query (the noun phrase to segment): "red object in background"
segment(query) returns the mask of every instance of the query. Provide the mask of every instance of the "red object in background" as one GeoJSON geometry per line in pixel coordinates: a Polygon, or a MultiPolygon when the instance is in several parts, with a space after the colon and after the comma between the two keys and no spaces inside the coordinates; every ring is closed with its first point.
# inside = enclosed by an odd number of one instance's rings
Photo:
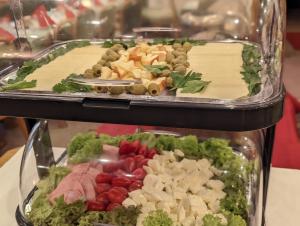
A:
{"type": "Polygon", "coordinates": [[[40,5],[34,10],[33,15],[36,16],[39,22],[39,25],[43,28],[45,28],[55,24],[55,22],[51,19],[47,13],[46,7],[44,5],[40,5]]]}
{"type": "Polygon", "coordinates": [[[300,48],[300,32],[287,32],[287,39],[291,44],[294,48],[299,50],[300,48]]]}
{"type": "Polygon", "coordinates": [[[2,16],[0,19],[0,23],[9,23],[11,20],[11,16],[7,14],[7,15],[2,16]]]}
{"type": "Polygon", "coordinates": [[[76,18],[76,16],[73,12],[69,7],[69,6],[64,3],[60,3],[58,7],[65,12],[65,15],[67,18],[72,20],[76,18]]]}
{"type": "Polygon", "coordinates": [[[101,124],[97,129],[97,133],[100,134],[100,133],[105,134],[112,136],[127,135],[135,133],[137,130],[139,128],[143,130],[154,130],[155,128],[156,127],[146,126],[127,125],[111,124],[101,124]]]}
{"type": "Polygon", "coordinates": [[[0,41],[9,42],[13,41],[14,39],[15,41],[15,36],[9,32],[1,28],[0,29],[0,41]]]}
{"type": "Polygon", "coordinates": [[[296,114],[300,112],[300,102],[295,98],[288,93],[285,98],[284,113],[283,117],[277,125],[275,135],[274,147],[273,152],[272,164],[274,167],[289,168],[296,169],[300,169],[300,137],[298,132],[297,125],[296,114]]]}

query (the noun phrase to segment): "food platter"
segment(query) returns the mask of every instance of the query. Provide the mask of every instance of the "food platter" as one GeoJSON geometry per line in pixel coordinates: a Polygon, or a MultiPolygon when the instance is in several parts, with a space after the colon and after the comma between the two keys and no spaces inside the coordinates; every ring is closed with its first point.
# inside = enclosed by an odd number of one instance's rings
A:
{"type": "Polygon", "coordinates": [[[228,41],[220,42],[204,42],[193,40],[176,39],[168,41],[164,40],[157,41],[142,40],[138,42],[132,41],[76,41],[61,43],[43,52],[33,61],[25,62],[23,66],[2,79],[2,83],[9,82],[7,86],[2,86],[2,91],[20,91],[26,93],[55,93],[56,95],[65,94],[103,97],[102,92],[94,94],[93,90],[77,89],[60,89],[55,86],[72,74],[95,80],[132,80],[141,82],[145,88],[145,92],[129,91],[119,94],[111,93],[114,98],[141,99],[150,99],[154,101],[164,101],[168,100],[182,102],[191,100],[192,102],[237,103],[242,103],[249,99],[258,101],[261,97],[256,97],[260,92],[264,93],[264,98],[268,98],[273,91],[264,87],[270,86],[268,76],[262,72],[259,47],[249,42],[228,41]],[[159,86],[155,93],[150,92],[147,84],[159,86]],[[200,78],[187,80],[188,72],[192,72],[200,78]],[[254,70],[256,71],[247,79],[245,74],[249,73],[254,70]],[[178,75],[185,77],[187,81],[178,80],[178,75]],[[27,81],[24,87],[18,82],[27,81]],[[172,84],[167,84],[170,77],[172,84]],[[199,89],[195,88],[199,82],[199,89]],[[36,80],[35,86],[32,81],[36,80]],[[170,85],[170,89],[166,88],[170,85]]]}
{"type": "Polygon", "coordinates": [[[60,202],[66,214],[74,214],[72,224],[69,220],[68,225],[148,225],[155,219],[180,225],[189,225],[189,221],[209,226],[220,221],[235,223],[243,226],[256,224],[257,216],[257,206],[260,182],[259,174],[261,165],[259,157],[252,148],[252,155],[244,153],[245,144],[240,144],[217,138],[212,138],[200,140],[195,136],[183,136],[168,132],[162,132],[155,132],[138,133],[126,136],[113,137],[102,134],[95,135],[91,133],[79,134],[73,138],[59,159],[56,165],[51,167],[49,176],[44,178],[27,196],[19,207],[23,209],[17,211],[17,218],[19,225],[28,225],[28,219],[37,222],[46,222],[55,215],[57,220],[62,224],[61,220],[72,219],[67,216],[59,216],[59,208],[56,203],[60,202]],[[54,214],[52,217],[48,218],[43,214],[46,209],[54,214]],[[80,205],[82,217],[73,207],[80,205]],[[80,181],[86,176],[95,181],[80,181]],[[99,152],[87,151],[87,146],[99,152]],[[199,177],[191,183],[191,177],[199,177]],[[92,190],[86,188],[90,182],[92,190]],[[198,200],[194,205],[191,198],[198,200]],[[185,177],[177,180],[178,175],[185,177]],[[92,179],[86,174],[93,174],[92,179]],[[166,197],[169,201],[163,201],[166,197]]]}
{"type": "MultiPolygon", "coordinates": [[[[91,78],[94,86],[87,86],[89,80],[85,78],[85,72],[92,69],[110,49],[114,44],[132,45],[133,40],[107,40],[93,41],[79,40],[69,42],[59,43],[44,51],[34,57],[35,61],[25,62],[21,68],[14,68],[4,71],[1,79],[2,89],[0,93],[0,101],[8,107],[0,109],[0,113],[4,115],[26,116],[36,118],[55,118],[66,119],[73,118],[74,120],[108,122],[144,124],[154,123],[158,125],[169,126],[184,127],[213,129],[248,130],[263,128],[271,124],[275,124],[281,116],[283,93],[273,93],[273,85],[264,67],[260,66],[258,47],[250,42],[229,41],[205,43],[197,41],[187,40],[193,43],[192,49],[186,53],[188,56],[186,74],[180,76],[175,70],[167,76],[160,77],[160,65],[151,65],[150,70],[159,71],[158,76],[152,79],[138,79],[126,76],[121,80],[104,79],[96,77],[91,78]],[[250,62],[254,53],[255,59],[254,71],[245,68],[244,72],[254,76],[248,86],[243,71],[242,61],[243,51],[243,46],[252,49],[249,56],[244,58],[250,62]],[[212,62],[220,53],[217,47],[225,47],[229,55],[221,54],[219,61],[224,62],[217,67],[212,62]],[[65,107],[63,115],[53,110],[58,104],[65,107]],[[222,120],[224,110],[229,110],[230,114],[226,121],[222,120]],[[132,83],[121,86],[121,93],[116,83],[132,81],[132,83]],[[172,87],[167,87],[166,82],[171,76],[172,87]],[[13,89],[20,85],[30,86],[26,89],[13,89]],[[207,63],[198,67],[198,58],[207,63]],[[143,112],[156,112],[145,118],[143,112]],[[182,115],[189,115],[189,121],[182,120],[182,115]],[[231,60],[240,62],[233,68],[231,60]],[[122,119],[124,115],[129,113],[132,117],[122,119]],[[63,61],[64,56],[71,58],[68,62],[63,61]],[[75,77],[67,78],[71,73],[76,73],[75,77]],[[95,81],[103,84],[95,88],[95,81]],[[182,93],[186,89],[196,93],[182,93]],[[221,98],[219,94],[226,94],[227,98],[221,98]],[[252,96],[248,94],[249,88],[253,91],[252,96]],[[227,76],[239,79],[223,79],[227,76]],[[215,119],[213,124],[207,117],[215,119]],[[77,79],[77,84],[73,80],[70,86],[71,79],[77,79]],[[25,111],[15,111],[21,107],[25,111]],[[139,89],[131,89],[135,86],[139,86],[139,89]],[[149,87],[151,88],[153,96],[149,92],[149,87]],[[170,121],[164,116],[169,115],[170,121]],[[259,75],[259,81],[254,77],[259,75]],[[234,51],[234,56],[229,54],[234,51]],[[197,51],[193,54],[193,48],[197,51]],[[82,86],[82,80],[86,84],[82,86]],[[237,47],[232,49],[231,45],[237,47]],[[56,87],[56,92],[52,91],[56,87]]],[[[147,48],[173,48],[171,44],[176,44],[175,39],[164,39],[153,45],[148,44],[147,48]],[[165,42],[169,45],[161,44],[165,42]]],[[[181,45],[187,42],[186,38],[180,41],[181,45]]],[[[149,76],[149,71],[145,69],[143,73],[149,76]]],[[[146,45],[143,39],[140,45],[146,45]]],[[[177,71],[175,63],[173,68],[177,71]]],[[[114,65],[118,68],[115,60],[114,65]]],[[[136,50],[131,46],[131,50],[136,50]]]]}

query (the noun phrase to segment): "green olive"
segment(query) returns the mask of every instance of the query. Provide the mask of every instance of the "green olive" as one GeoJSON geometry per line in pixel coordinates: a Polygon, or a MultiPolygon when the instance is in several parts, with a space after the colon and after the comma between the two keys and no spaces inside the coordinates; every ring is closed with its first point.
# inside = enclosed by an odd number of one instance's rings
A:
{"type": "Polygon", "coordinates": [[[88,69],[84,72],[84,76],[83,74],[84,78],[93,78],[94,76],[94,71],[92,69],[88,69]]]}
{"type": "Polygon", "coordinates": [[[104,65],[106,62],[106,61],[102,59],[98,61],[97,64],[104,66],[104,65]]]}
{"type": "Polygon", "coordinates": [[[169,68],[169,70],[173,71],[171,70],[173,70],[173,66],[170,64],[165,65],[169,68]]]}
{"type": "Polygon", "coordinates": [[[183,61],[186,61],[187,59],[187,55],[185,54],[183,55],[179,55],[176,59],[183,61]]]}
{"type": "Polygon", "coordinates": [[[150,95],[155,96],[159,95],[161,91],[159,85],[155,83],[151,83],[148,87],[148,91],[150,95]]]}
{"type": "Polygon", "coordinates": [[[175,58],[173,54],[171,52],[167,52],[166,57],[166,62],[171,63],[174,58],[175,58]]]}
{"type": "Polygon", "coordinates": [[[185,51],[181,51],[175,50],[176,51],[172,51],[172,54],[176,57],[183,55],[186,55],[186,52],[185,51]]]}
{"type": "Polygon", "coordinates": [[[110,67],[111,65],[112,64],[108,61],[102,66],[110,67]]]}
{"type": "Polygon", "coordinates": [[[181,48],[183,46],[179,43],[174,43],[172,47],[173,47],[173,49],[181,48]]]}
{"type": "Polygon", "coordinates": [[[167,77],[166,80],[166,86],[169,88],[173,87],[173,79],[171,77],[167,77]]]}
{"type": "Polygon", "coordinates": [[[190,42],[185,42],[183,45],[183,47],[186,51],[187,52],[191,50],[193,46],[190,42]]]}
{"type": "Polygon", "coordinates": [[[110,61],[114,61],[119,59],[120,57],[120,55],[116,52],[111,49],[109,49],[109,51],[108,49],[106,53],[108,56],[110,61]]]}
{"type": "Polygon", "coordinates": [[[159,76],[163,77],[166,77],[170,75],[171,74],[171,70],[166,69],[164,70],[163,70],[161,75],[159,76]]]}
{"type": "Polygon", "coordinates": [[[124,49],[124,47],[120,44],[116,44],[111,47],[112,50],[117,52],[124,49]]]}
{"type": "Polygon", "coordinates": [[[136,84],[130,87],[130,91],[128,91],[132,94],[137,95],[144,95],[147,91],[146,87],[142,84],[136,84]]]}
{"type": "Polygon", "coordinates": [[[173,69],[176,71],[182,74],[185,74],[187,69],[186,68],[184,65],[178,65],[173,69]]]}
{"type": "Polygon", "coordinates": [[[122,94],[125,90],[126,89],[122,86],[112,86],[108,88],[109,93],[112,95],[118,95],[122,94]]]}
{"type": "Polygon", "coordinates": [[[101,72],[102,66],[103,65],[97,64],[93,66],[93,69],[92,67],[95,77],[100,77],[101,76],[101,72]]]}
{"type": "Polygon", "coordinates": [[[107,54],[103,54],[105,55],[102,55],[101,59],[105,61],[105,62],[109,60],[109,56],[107,54]]]}
{"type": "Polygon", "coordinates": [[[179,47],[181,48],[177,48],[176,51],[182,52],[186,53],[188,51],[183,47],[179,47]]]}
{"type": "Polygon", "coordinates": [[[177,58],[173,60],[172,63],[174,65],[181,64],[185,64],[187,61],[180,58],[177,58]]]}
{"type": "Polygon", "coordinates": [[[107,93],[108,89],[107,87],[95,87],[95,91],[99,93],[107,93]]]}

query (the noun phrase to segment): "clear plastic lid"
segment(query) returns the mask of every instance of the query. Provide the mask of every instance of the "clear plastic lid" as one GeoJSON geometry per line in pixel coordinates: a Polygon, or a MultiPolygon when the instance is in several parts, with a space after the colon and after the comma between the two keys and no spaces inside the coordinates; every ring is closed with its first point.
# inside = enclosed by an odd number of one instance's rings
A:
{"type": "Polygon", "coordinates": [[[15,91],[23,93],[63,96],[80,96],[97,98],[128,99],[139,100],[210,103],[231,107],[254,103],[263,103],[279,95],[282,90],[281,70],[282,66],[282,50],[285,27],[285,5],[283,0],[273,0],[267,1],[249,0],[230,1],[226,0],[202,1],[194,0],[182,1],[168,0],[162,1],[150,0],[140,1],[136,0],[55,1],[22,1],[16,0],[10,2],[11,14],[4,10],[0,17],[0,31],[7,36],[1,42],[1,61],[4,66],[2,81],[2,91],[15,91]],[[8,70],[7,65],[22,65],[22,60],[35,59],[24,64],[16,71],[8,70]],[[72,42],[64,43],[62,41],[84,39],[91,42],[72,42]],[[38,54],[38,50],[44,49],[50,47],[38,54]]]}
{"type": "Polygon", "coordinates": [[[125,225],[199,225],[212,226],[214,221],[224,225],[241,225],[256,226],[260,225],[262,193],[262,150],[265,138],[262,130],[247,132],[230,132],[195,130],[152,127],[104,124],[99,125],[84,123],[51,121],[48,126],[48,122],[42,121],[36,125],[31,134],[24,151],[20,171],[20,200],[17,218],[20,225],[68,225],[112,225],[116,226],[125,225]]]}

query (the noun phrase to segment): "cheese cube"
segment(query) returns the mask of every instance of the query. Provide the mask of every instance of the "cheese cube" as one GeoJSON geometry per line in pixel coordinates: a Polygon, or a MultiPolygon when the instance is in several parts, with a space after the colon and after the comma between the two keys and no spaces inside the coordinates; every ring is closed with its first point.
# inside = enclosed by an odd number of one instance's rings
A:
{"type": "Polygon", "coordinates": [[[142,205],[146,203],[147,201],[143,194],[142,190],[137,190],[133,191],[129,193],[129,197],[138,205],[142,205]]]}
{"type": "Polygon", "coordinates": [[[207,186],[215,190],[219,191],[223,190],[225,186],[223,182],[219,180],[209,180],[206,184],[207,186]]]}
{"type": "Polygon", "coordinates": [[[137,206],[136,202],[134,201],[130,198],[127,198],[123,201],[122,205],[126,207],[133,206],[137,206]]]}

